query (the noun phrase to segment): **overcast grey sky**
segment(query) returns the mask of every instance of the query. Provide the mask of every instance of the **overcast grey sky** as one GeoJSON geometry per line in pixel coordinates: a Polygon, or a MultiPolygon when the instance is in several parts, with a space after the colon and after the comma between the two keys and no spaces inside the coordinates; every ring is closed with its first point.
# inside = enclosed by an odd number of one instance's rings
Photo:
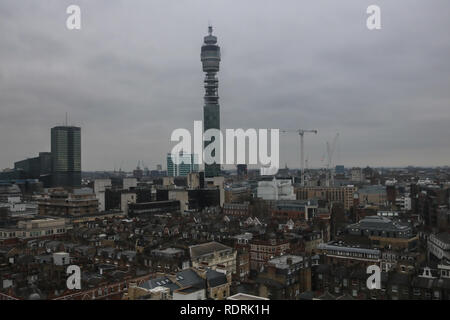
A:
{"type": "MultiPolygon", "coordinates": [[[[165,156],[175,144],[169,141],[172,130],[184,127],[193,130],[193,120],[202,120],[203,82],[199,50],[209,22],[213,23],[222,51],[219,92],[222,128],[243,128],[318,129],[319,135],[306,137],[305,150],[311,167],[319,167],[328,142],[339,132],[337,162],[350,166],[450,165],[450,0],[307,0],[101,0],[91,1],[70,0],[1,0],[0,6],[0,168],[12,167],[14,162],[50,149],[50,127],[63,123],[66,111],[71,123],[82,127],[82,170],[110,170],[114,168],[133,169],[140,159],[152,169],[160,162],[165,168],[165,156]],[[66,30],[66,7],[71,4],[80,5],[82,12],[82,31],[66,30]],[[366,9],[371,3],[381,6],[382,30],[370,32],[366,27],[366,9]]],[[[281,135],[280,164],[299,167],[299,137],[294,135],[281,135]]]]}

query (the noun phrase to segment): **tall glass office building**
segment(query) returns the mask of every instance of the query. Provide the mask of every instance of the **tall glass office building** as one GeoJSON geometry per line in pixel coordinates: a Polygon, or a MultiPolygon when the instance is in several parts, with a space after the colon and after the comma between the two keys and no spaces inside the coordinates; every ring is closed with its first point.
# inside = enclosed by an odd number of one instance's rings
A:
{"type": "Polygon", "coordinates": [[[53,168],[52,173],[52,183],[53,187],[81,187],[81,128],[72,126],[58,126],[51,129],[51,148],[53,168]]]}
{"type": "Polygon", "coordinates": [[[167,158],[167,168],[168,176],[176,177],[179,176],[186,176],[190,173],[199,171],[198,157],[197,154],[187,154],[173,155],[170,153],[168,153],[167,158]]]}

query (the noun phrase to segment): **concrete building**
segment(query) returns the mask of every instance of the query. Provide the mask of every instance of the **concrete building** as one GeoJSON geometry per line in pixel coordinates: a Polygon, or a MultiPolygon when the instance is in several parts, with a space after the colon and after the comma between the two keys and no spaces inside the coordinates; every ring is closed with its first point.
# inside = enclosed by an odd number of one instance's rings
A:
{"type": "Polygon", "coordinates": [[[217,242],[209,242],[207,243],[191,246],[189,248],[192,266],[196,268],[209,268],[215,270],[225,270],[227,274],[232,274],[236,273],[236,251],[232,249],[232,248],[217,242]]]}
{"type": "Polygon", "coordinates": [[[347,226],[349,234],[357,235],[372,236],[379,236],[397,238],[411,238],[413,235],[412,227],[408,224],[397,222],[385,217],[379,216],[368,216],[357,223],[347,226]]]}
{"type": "Polygon", "coordinates": [[[200,186],[200,180],[199,173],[197,172],[192,172],[187,175],[187,187],[193,189],[199,188],[200,186]]]}
{"type": "Polygon", "coordinates": [[[266,200],[296,200],[296,196],[294,192],[294,188],[292,182],[292,180],[288,179],[276,179],[275,176],[272,180],[268,181],[259,181],[257,189],[257,197],[266,200]]]}
{"type": "Polygon", "coordinates": [[[373,185],[369,186],[365,186],[361,188],[358,189],[359,199],[360,203],[363,204],[368,204],[380,206],[385,205],[387,202],[387,196],[386,187],[381,185],[373,185]]]}
{"type": "Polygon", "coordinates": [[[75,189],[71,192],[65,191],[60,189],[56,189],[51,192],[48,197],[38,200],[38,215],[47,216],[76,217],[90,215],[95,215],[98,211],[98,200],[93,192],[91,188],[83,188],[81,189],[75,189]]]}
{"type": "Polygon", "coordinates": [[[271,259],[286,253],[290,249],[290,245],[288,240],[282,240],[276,239],[264,240],[254,239],[250,241],[250,269],[253,271],[259,272],[264,265],[271,259]]]}
{"type": "Polygon", "coordinates": [[[260,272],[256,281],[259,283],[259,295],[266,298],[280,300],[278,299],[298,300],[301,293],[311,290],[311,266],[308,260],[301,256],[289,255],[285,255],[283,256],[274,258],[269,260],[266,265],[263,272],[260,272]]]}
{"type": "Polygon", "coordinates": [[[34,202],[23,202],[19,196],[15,197],[8,197],[7,202],[0,202],[0,212],[3,208],[7,212],[7,216],[12,218],[25,217],[29,217],[37,215],[38,209],[38,205],[34,202]]]}
{"type": "Polygon", "coordinates": [[[235,216],[247,217],[250,213],[249,208],[250,205],[248,201],[244,203],[225,203],[223,206],[223,211],[224,215],[235,216]]]}
{"type": "Polygon", "coordinates": [[[413,231],[412,227],[407,223],[403,223],[389,219],[388,217],[378,216],[369,216],[359,221],[358,223],[347,226],[348,233],[355,236],[364,236],[369,238],[374,247],[383,248],[388,246],[395,249],[412,249],[416,247],[418,243],[418,236],[413,231]]]}
{"type": "MultiPolygon", "coordinates": [[[[217,44],[217,37],[212,35],[213,29],[211,25],[208,31],[208,35],[204,37],[204,43],[201,49],[201,58],[203,70],[206,73],[204,83],[205,83],[204,110],[203,108],[204,118],[203,124],[205,132],[210,129],[215,129],[220,130],[220,107],[218,102],[219,98],[218,93],[219,81],[216,75],[220,68],[221,55],[220,48],[217,44]]],[[[221,168],[220,163],[215,163],[211,164],[205,164],[205,177],[212,177],[219,176],[221,172],[221,168]]],[[[221,149],[220,141],[215,142],[216,148],[212,156],[221,149]]],[[[204,146],[205,153],[208,152],[207,146],[213,141],[205,141],[204,146]]]]}
{"type": "Polygon", "coordinates": [[[363,170],[359,167],[353,167],[351,170],[351,181],[357,183],[364,182],[365,178],[363,172],[363,170]]]}
{"type": "Polygon", "coordinates": [[[105,203],[105,192],[107,188],[111,188],[112,186],[111,179],[97,179],[95,180],[94,181],[94,192],[99,203],[99,211],[102,212],[106,210],[105,203]]]}
{"type": "Polygon", "coordinates": [[[346,210],[349,210],[353,205],[354,199],[354,195],[358,189],[352,185],[347,186],[337,187],[302,187],[296,188],[296,195],[298,200],[304,200],[317,199],[326,200],[327,202],[334,203],[334,202],[343,203],[346,210]]]}
{"type": "Polygon", "coordinates": [[[126,190],[130,190],[130,189],[138,187],[137,186],[137,179],[135,178],[123,178],[122,187],[122,189],[126,190]]]}
{"type": "Polygon", "coordinates": [[[135,204],[137,201],[137,196],[135,192],[131,191],[124,190],[120,195],[121,199],[120,204],[121,202],[121,211],[126,215],[128,215],[129,211],[129,208],[130,204],[135,204]]]}
{"type": "Polygon", "coordinates": [[[322,243],[317,246],[316,253],[324,256],[327,264],[334,264],[351,265],[355,263],[361,263],[364,265],[369,265],[373,264],[380,265],[381,259],[381,250],[368,248],[351,246],[344,243],[338,242],[331,242],[329,243],[322,243]]]}
{"type": "Polygon", "coordinates": [[[450,261],[450,235],[447,231],[442,233],[436,234],[431,234],[428,238],[427,246],[430,253],[432,255],[437,259],[450,261]]]}
{"type": "Polygon", "coordinates": [[[17,222],[17,225],[6,227],[8,228],[0,228],[0,240],[15,238],[24,239],[47,237],[51,237],[59,235],[64,235],[67,231],[67,230],[72,228],[72,225],[63,218],[44,218],[42,219],[25,220],[17,222]]]}
{"type": "Polygon", "coordinates": [[[250,185],[235,184],[237,185],[226,186],[224,189],[225,203],[241,203],[245,201],[247,201],[252,198],[252,191],[250,185]]]}
{"type": "Polygon", "coordinates": [[[298,219],[304,219],[308,221],[314,217],[318,209],[318,205],[317,201],[313,200],[306,200],[308,201],[300,200],[294,200],[290,201],[284,200],[274,202],[273,208],[271,212],[272,217],[291,219],[297,220],[298,219]]]}
{"type": "Polygon", "coordinates": [[[56,252],[54,253],[53,254],[53,261],[55,265],[60,266],[69,265],[70,263],[70,254],[65,252],[56,252]]]}
{"type": "Polygon", "coordinates": [[[395,200],[395,204],[398,209],[402,211],[410,211],[412,208],[412,202],[411,197],[410,197],[406,195],[402,195],[404,196],[397,197],[395,200]]]}
{"type": "Polygon", "coordinates": [[[189,191],[185,189],[174,189],[170,190],[169,188],[168,193],[168,200],[170,200],[175,201],[175,200],[180,202],[180,211],[183,212],[189,210],[189,191]]]}
{"type": "Polygon", "coordinates": [[[148,217],[153,216],[159,214],[166,214],[168,213],[175,214],[180,212],[180,201],[151,201],[153,202],[139,203],[128,203],[128,216],[131,217],[147,216],[148,217]]]}

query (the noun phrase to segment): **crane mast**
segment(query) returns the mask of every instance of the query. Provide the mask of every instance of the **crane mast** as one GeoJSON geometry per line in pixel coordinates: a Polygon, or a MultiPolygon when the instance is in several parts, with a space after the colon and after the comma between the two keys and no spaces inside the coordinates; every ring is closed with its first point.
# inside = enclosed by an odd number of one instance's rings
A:
{"type": "Polygon", "coordinates": [[[304,186],[305,181],[304,176],[304,170],[305,166],[304,159],[304,134],[307,133],[312,133],[317,134],[318,130],[309,130],[299,129],[297,130],[283,130],[280,132],[284,133],[288,133],[295,132],[299,134],[300,138],[300,152],[301,172],[301,186],[304,186]]]}
{"type": "Polygon", "coordinates": [[[331,171],[332,171],[332,157],[336,147],[337,140],[339,136],[339,133],[337,133],[331,145],[328,141],[326,144],[327,148],[327,165],[326,182],[326,186],[330,188],[330,179],[331,181],[331,186],[334,186],[334,176],[331,171]]]}

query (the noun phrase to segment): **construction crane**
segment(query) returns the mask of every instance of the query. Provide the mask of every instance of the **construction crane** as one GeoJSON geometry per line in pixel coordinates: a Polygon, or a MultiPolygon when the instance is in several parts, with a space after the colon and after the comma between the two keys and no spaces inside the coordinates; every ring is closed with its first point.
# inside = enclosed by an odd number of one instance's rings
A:
{"type": "Polygon", "coordinates": [[[301,186],[304,186],[304,134],[307,133],[312,133],[317,134],[318,131],[316,130],[309,130],[299,129],[297,130],[283,130],[280,132],[285,133],[290,133],[295,132],[299,134],[300,138],[300,149],[301,167],[301,186]]]}
{"type": "Polygon", "coordinates": [[[331,173],[332,169],[332,157],[336,147],[337,140],[339,136],[339,133],[337,133],[331,145],[328,141],[326,142],[327,152],[327,165],[326,182],[326,186],[330,188],[330,179],[331,181],[331,186],[334,186],[334,175],[331,173]]]}

